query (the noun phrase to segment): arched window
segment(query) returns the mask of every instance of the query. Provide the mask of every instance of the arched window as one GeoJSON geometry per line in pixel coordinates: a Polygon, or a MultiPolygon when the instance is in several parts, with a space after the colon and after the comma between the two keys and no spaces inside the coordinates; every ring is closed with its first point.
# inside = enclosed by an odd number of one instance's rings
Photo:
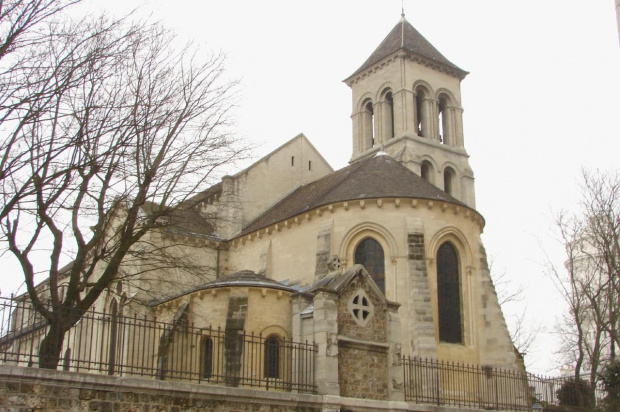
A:
{"type": "Polygon", "coordinates": [[[434,170],[432,164],[428,161],[426,160],[422,162],[421,167],[421,178],[430,183],[434,183],[434,170]]]}
{"type": "Polygon", "coordinates": [[[427,94],[424,88],[419,87],[415,89],[416,97],[416,122],[417,132],[419,136],[424,137],[428,137],[427,110],[426,103],[427,94]]]}
{"type": "Polygon", "coordinates": [[[452,144],[452,136],[450,136],[450,129],[449,125],[450,117],[449,110],[448,112],[449,100],[445,94],[441,94],[439,98],[438,113],[439,117],[438,121],[439,131],[439,139],[442,144],[452,144]]]}
{"type": "Polygon", "coordinates": [[[375,119],[373,105],[372,101],[368,100],[363,103],[363,124],[362,131],[363,149],[367,150],[375,146],[374,125],[375,119]]]}
{"type": "Polygon", "coordinates": [[[461,308],[460,285],[459,260],[457,252],[454,246],[449,242],[445,242],[439,248],[437,254],[437,293],[438,309],[439,339],[441,342],[454,343],[462,343],[463,339],[462,334],[461,308]]]}
{"type": "Polygon", "coordinates": [[[376,284],[384,294],[385,292],[385,270],[384,253],[380,244],[375,240],[371,238],[366,238],[358,245],[355,251],[355,263],[363,265],[369,273],[376,284]]]}
{"type": "Polygon", "coordinates": [[[63,359],[63,369],[64,371],[68,371],[70,370],[71,358],[71,348],[68,347],[65,351],[63,359]]]}
{"type": "Polygon", "coordinates": [[[391,91],[388,91],[385,95],[386,108],[384,113],[386,114],[385,125],[386,131],[385,135],[388,139],[394,137],[394,113],[393,96],[391,91]]]}
{"type": "Polygon", "coordinates": [[[211,379],[213,372],[213,339],[210,337],[205,337],[202,341],[202,374],[203,379],[211,379]]]}
{"type": "Polygon", "coordinates": [[[108,374],[113,376],[115,372],[117,349],[118,325],[118,305],[116,299],[113,299],[111,304],[110,313],[109,345],[108,366],[108,374]]]}
{"type": "Polygon", "coordinates": [[[279,337],[275,335],[271,335],[265,340],[264,345],[264,376],[267,378],[280,378],[280,342],[279,337]]]}
{"type": "Polygon", "coordinates": [[[453,196],[454,186],[454,176],[455,174],[453,169],[449,167],[447,167],[444,171],[444,191],[449,194],[453,196]]]}

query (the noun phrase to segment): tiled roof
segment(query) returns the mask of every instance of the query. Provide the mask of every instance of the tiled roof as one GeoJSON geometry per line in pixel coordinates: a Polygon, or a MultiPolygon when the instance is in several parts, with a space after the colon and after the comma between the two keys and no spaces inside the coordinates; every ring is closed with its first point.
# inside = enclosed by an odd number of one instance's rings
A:
{"type": "MultiPolygon", "coordinates": [[[[164,230],[172,232],[205,236],[212,235],[214,231],[213,225],[194,208],[183,204],[173,210],[170,214],[163,217],[168,220],[164,227],[164,230]]],[[[147,202],[141,207],[145,214],[152,214],[160,206],[155,203],[147,202]]]]}
{"type": "Polygon", "coordinates": [[[198,291],[226,287],[256,287],[281,290],[291,292],[296,292],[295,288],[286,285],[249,270],[243,270],[203,284],[173,295],[168,295],[156,300],[149,302],[152,307],[169,301],[198,291]]]}
{"type": "Polygon", "coordinates": [[[240,235],[243,235],[290,218],[323,205],[346,201],[379,198],[417,198],[444,201],[464,206],[466,205],[445,192],[439,189],[405,167],[388,155],[378,155],[373,157],[359,161],[306,185],[300,187],[246,226],[240,235]]]}
{"type": "Polygon", "coordinates": [[[402,49],[429,59],[453,69],[463,77],[468,73],[449,61],[405,19],[403,18],[390,32],[387,36],[364,63],[348,78],[350,78],[365,70],[395,52],[402,49]]]}

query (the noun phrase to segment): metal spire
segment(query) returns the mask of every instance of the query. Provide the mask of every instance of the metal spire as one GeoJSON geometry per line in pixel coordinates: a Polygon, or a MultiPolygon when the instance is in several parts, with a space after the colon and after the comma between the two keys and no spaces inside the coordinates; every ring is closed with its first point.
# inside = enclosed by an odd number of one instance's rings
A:
{"type": "Polygon", "coordinates": [[[401,47],[404,47],[404,27],[405,19],[404,4],[404,0],[401,0],[401,47]]]}

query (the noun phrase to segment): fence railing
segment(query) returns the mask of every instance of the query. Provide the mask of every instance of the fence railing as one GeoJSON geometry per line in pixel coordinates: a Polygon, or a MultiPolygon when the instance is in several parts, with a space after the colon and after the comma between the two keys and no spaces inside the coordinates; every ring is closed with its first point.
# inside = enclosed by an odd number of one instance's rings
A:
{"type": "MultiPolygon", "coordinates": [[[[135,376],[169,380],[181,380],[213,383],[231,386],[243,386],[292,391],[315,393],[314,370],[315,344],[295,342],[276,335],[265,336],[245,333],[241,330],[226,330],[214,328],[197,328],[181,316],[170,324],[138,315],[130,317],[115,313],[102,313],[91,310],[83,315],[78,323],[65,334],[58,369],[122,376],[135,376]]],[[[0,298],[0,363],[24,366],[36,366],[39,361],[39,346],[48,329],[47,323],[26,303],[0,298]]]]}
{"type": "MultiPolygon", "coordinates": [[[[428,359],[407,357],[403,359],[405,397],[407,401],[426,404],[472,407],[482,409],[499,410],[530,411],[535,402],[539,403],[547,410],[586,410],[593,409],[597,399],[602,399],[603,395],[600,390],[594,390],[579,396],[574,382],[570,377],[558,378],[546,378],[528,373],[482,366],[440,361],[433,359],[428,359]]],[[[580,388],[586,392],[588,388],[580,388]]]]}
{"type": "MultiPolygon", "coordinates": [[[[315,370],[316,346],[312,343],[294,342],[275,335],[265,336],[245,333],[241,330],[229,330],[194,327],[186,316],[181,315],[168,322],[163,322],[143,316],[124,316],[116,311],[108,313],[91,310],[82,316],[80,321],[65,334],[57,368],[70,371],[171,380],[203,382],[232,386],[240,386],[310,393],[316,393],[315,370]]],[[[586,410],[602,397],[602,393],[590,393],[587,397],[574,396],[576,385],[570,386],[570,378],[546,378],[522,372],[418,358],[406,357],[403,361],[405,400],[418,404],[460,406],[494,410],[530,411],[534,402],[539,402],[548,410],[562,410],[566,405],[571,410],[586,410]]],[[[47,322],[27,303],[0,297],[0,363],[31,367],[39,364],[39,347],[48,330],[47,322]]]]}

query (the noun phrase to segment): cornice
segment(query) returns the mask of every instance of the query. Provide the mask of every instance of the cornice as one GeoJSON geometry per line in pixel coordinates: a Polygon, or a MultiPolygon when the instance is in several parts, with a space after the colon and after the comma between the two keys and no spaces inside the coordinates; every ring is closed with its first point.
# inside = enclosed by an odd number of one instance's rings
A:
{"type": "Polygon", "coordinates": [[[402,60],[409,60],[435,70],[449,75],[460,80],[464,79],[468,73],[466,72],[461,72],[444,64],[404,49],[400,49],[366,69],[343,80],[349,87],[361,81],[365,78],[380,70],[384,67],[394,62],[402,60]]]}
{"type": "Polygon", "coordinates": [[[355,209],[362,210],[371,206],[380,209],[416,209],[437,210],[443,213],[459,216],[476,224],[482,234],[485,225],[485,221],[482,215],[469,207],[444,201],[415,198],[370,198],[366,199],[358,199],[333,203],[320,206],[300,214],[259,229],[247,234],[233,238],[229,242],[233,248],[271,236],[275,236],[282,231],[290,230],[311,221],[312,219],[321,217],[325,214],[345,213],[355,209]]]}

